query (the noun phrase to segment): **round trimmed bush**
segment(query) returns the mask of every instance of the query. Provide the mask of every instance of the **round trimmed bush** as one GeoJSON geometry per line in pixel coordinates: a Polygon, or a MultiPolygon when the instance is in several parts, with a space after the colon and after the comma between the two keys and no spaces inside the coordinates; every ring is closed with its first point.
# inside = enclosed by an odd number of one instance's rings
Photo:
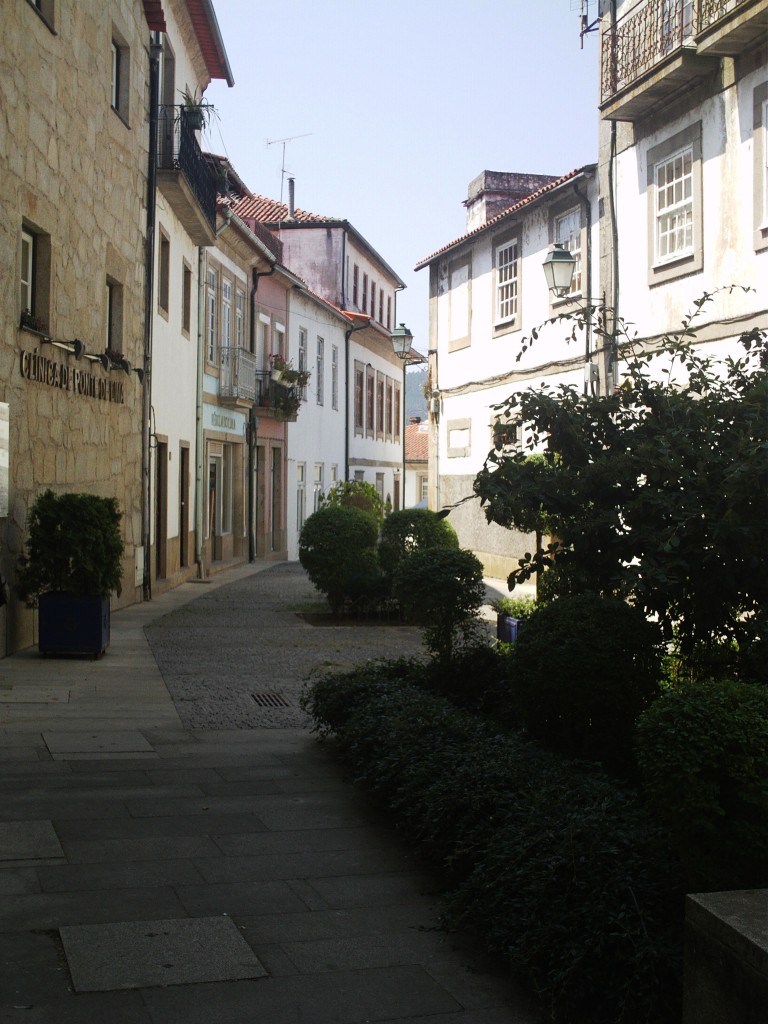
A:
{"type": "Polygon", "coordinates": [[[384,573],[391,575],[397,565],[406,555],[429,548],[447,548],[458,549],[459,545],[457,533],[445,518],[440,518],[432,511],[426,509],[408,508],[390,514],[383,523],[379,545],[379,558],[381,567],[384,573]]]}
{"type": "Polygon", "coordinates": [[[378,530],[374,517],[354,506],[329,505],[312,514],[303,524],[299,544],[299,559],[316,588],[326,596],[335,615],[340,613],[346,601],[358,599],[377,589],[380,576],[376,551],[378,530]]]}
{"type": "Polygon", "coordinates": [[[642,786],[650,808],[670,831],[688,876],[688,887],[696,890],[765,887],[768,883],[768,692],[763,686],[728,680],[682,684],[666,693],[640,716],[637,731],[637,750],[642,786]]]}
{"type": "Polygon", "coordinates": [[[658,694],[661,654],[661,636],[656,626],[646,620],[642,612],[617,599],[587,593],[562,597],[549,604],[537,606],[519,635],[512,657],[512,695],[529,735],[563,755],[601,762],[607,769],[624,774],[635,774],[632,746],[636,719],[658,694]]]}

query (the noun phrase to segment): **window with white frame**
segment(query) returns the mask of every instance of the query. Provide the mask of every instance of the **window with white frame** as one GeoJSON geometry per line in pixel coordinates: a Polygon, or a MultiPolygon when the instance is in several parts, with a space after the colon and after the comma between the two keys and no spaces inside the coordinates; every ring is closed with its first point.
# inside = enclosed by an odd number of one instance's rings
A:
{"type": "Polygon", "coordinates": [[[519,243],[517,239],[511,239],[498,245],[495,250],[496,276],[496,298],[495,323],[502,324],[514,320],[518,314],[519,284],[519,243]]]}
{"type": "Polygon", "coordinates": [[[339,366],[339,346],[333,345],[331,351],[332,360],[331,363],[331,405],[334,410],[339,410],[338,400],[339,366]]]}
{"type": "Polygon", "coordinates": [[[655,253],[657,262],[663,262],[690,254],[693,250],[693,147],[687,147],[655,165],[656,199],[656,242],[655,253]]]}
{"type": "MultiPolygon", "coordinates": [[[[308,333],[305,328],[300,328],[298,334],[298,365],[297,369],[301,372],[307,371],[307,355],[308,333]]],[[[299,389],[302,400],[306,400],[307,394],[307,388],[304,386],[299,389]]]]}
{"type": "Polygon", "coordinates": [[[167,320],[169,311],[170,299],[170,239],[161,227],[160,232],[158,259],[158,308],[167,320]]]}
{"type": "Polygon", "coordinates": [[[762,104],[762,170],[763,192],[763,216],[762,221],[763,225],[768,225],[768,100],[762,104]]]}
{"type": "Polygon", "coordinates": [[[123,39],[117,31],[113,29],[110,50],[110,104],[112,108],[127,123],[128,117],[130,51],[123,39]]]}
{"type": "Polygon", "coordinates": [[[272,350],[274,354],[279,354],[287,359],[287,352],[285,342],[285,327],[282,323],[276,322],[273,327],[272,350]]]}
{"type": "Polygon", "coordinates": [[[421,475],[419,478],[419,498],[420,502],[427,502],[429,490],[428,485],[428,475],[421,475]]]}
{"type": "Polygon", "coordinates": [[[258,329],[258,352],[265,367],[269,366],[269,355],[271,351],[270,344],[270,330],[271,322],[269,317],[264,313],[259,314],[258,329]]]}
{"type": "Polygon", "coordinates": [[[581,243],[582,229],[580,208],[576,207],[555,218],[554,225],[554,241],[567,249],[576,260],[572,277],[569,295],[580,295],[582,291],[582,264],[581,243]]]}
{"type": "Polygon", "coordinates": [[[338,464],[332,464],[330,468],[330,482],[331,486],[335,485],[338,481],[338,464]]]}
{"type": "Polygon", "coordinates": [[[34,314],[34,291],[35,277],[34,273],[35,261],[35,250],[36,240],[32,232],[22,229],[21,252],[20,301],[21,313],[34,314]]]}
{"type": "Polygon", "coordinates": [[[702,121],[697,121],[647,150],[647,204],[648,226],[649,282],[652,286],[665,283],[679,277],[704,270],[703,231],[702,121]]]}
{"type": "Polygon", "coordinates": [[[228,349],[231,345],[232,311],[232,284],[230,280],[223,278],[221,292],[221,349],[228,349]]]}
{"type": "Polygon", "coordinates": [[[753,164],[754,247],[755,251],[761,251],[768,247],[768,80],[755,88],[753,95],[753,164]]]}
{"type": "Polygon", "coordinates": [[[235,344],[238,349],[244,349],[245,345],[245,303],[246,297],[244,289],[236,286],[235,299],[235,344]]]}
{"type": "Polygon", "coordinates": [[[317,336],[316,363],[316,397],[317,405],[323,406],[324,402],[324,338],[317,336]]]}
{"type": "Polygon", "coordinates": [[[51,274],[51,243],[50,236],[39,231],[29,224],[21,227],[19,279],[20,322],[22,326],[45,334],[49,329],[50,278],[51,274]]]}
{"type": "Polygon", "coordinates": [[[218,276],[215,268],[209,267],[207,271],[207,318],[206,323],[207,343],[206,354],[209,363],[214,363],[216,356],[217,330],[218,323],[217,308],[218,276]]]}
{"type": "Polygon", "coordinates": [[[191,330],[192,277],[192,271],[190,266],[184,259],[182,262],[182,293],[181,324],[182,332],[188,337],[191,330]]]}
{"type": "Polygon", "coordinates": [[[297,487],[296,506],[297,510],[296,517],[296,528],[300,533],[306,518],[306,463],[298,463],[296,468],[297,476],[297,487]]]}
{"type": "Polygon", "coordinates": [[[313,482],[313,508],[316,512],[320,507],[320,502],[323,496],[324,480],[324,465],[321,463],[315,463],[314,467],[313,482]]]}

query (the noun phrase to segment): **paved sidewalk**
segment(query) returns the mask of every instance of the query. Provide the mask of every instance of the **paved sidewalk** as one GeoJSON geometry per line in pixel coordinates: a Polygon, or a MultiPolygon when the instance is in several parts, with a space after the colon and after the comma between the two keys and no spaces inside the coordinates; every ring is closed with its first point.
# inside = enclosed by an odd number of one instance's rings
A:
{"type": "Polygon", "coordinates": [[[257,562],[114,614],[111,646],[100,661],[42,659],[32,650],[0,662],[0,1021],[4,1024],[358,1024],[533,1024],[524,997],[463,938],[439,932],[434,880],[308,731],[297,700],[306,678],[371,658],[419,650],[417,630],[374,624],[323,628],[298,617],[316,598],[298,566],[257,562]]]}

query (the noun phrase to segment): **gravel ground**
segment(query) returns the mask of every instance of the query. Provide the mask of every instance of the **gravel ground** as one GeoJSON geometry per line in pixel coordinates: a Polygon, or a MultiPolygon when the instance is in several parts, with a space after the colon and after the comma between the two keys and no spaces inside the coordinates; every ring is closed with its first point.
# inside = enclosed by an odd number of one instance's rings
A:
{"type": "Polygon", "coordinates": [[[308,717],[299,709],[299,698],[306,685],[322,673],[341,671],[370,660],[420,654],[424,650],[418,628],[362,621],[352,625],[312,625],[301,617],[302,612],[326,610],[327,606],[298,563],[279,563],[265,570],[202,595],[194,601],[147,626],[146,635],[182,722],[190,729],[290,728],[308,726],[308,717]]]}

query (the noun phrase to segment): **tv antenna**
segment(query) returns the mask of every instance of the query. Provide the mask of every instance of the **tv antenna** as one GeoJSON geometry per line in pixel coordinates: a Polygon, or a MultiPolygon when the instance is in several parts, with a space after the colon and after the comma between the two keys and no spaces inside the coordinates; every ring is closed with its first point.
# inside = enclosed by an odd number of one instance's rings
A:
{"type": "MultiPolygon", "coordinates": [[[[580,16],[580,45],[582,50],[584,45],[584,35],[598,30],[600,21],[600,16],[596,17],[591,23],[589,19],[589,14],[590,0],[579,0],[580,16]]],[[[574,0],[571,0],[571,9],[573,10],[575,6],[574,0]]]]}
{"type": "Polygon", "coordinates": [[[291,141],[304,137],[308,137],[314,133],[304,133],[288,137],[276,139],[266,139],[266,147],[276,144],[282,144],[282,150],[281,182],[280,201],[282,204],[283,196],[283,190],[286,173],[290,174],[292,172],[286,171],[285,162],[285,158],[286,144],[291,141]]]}

